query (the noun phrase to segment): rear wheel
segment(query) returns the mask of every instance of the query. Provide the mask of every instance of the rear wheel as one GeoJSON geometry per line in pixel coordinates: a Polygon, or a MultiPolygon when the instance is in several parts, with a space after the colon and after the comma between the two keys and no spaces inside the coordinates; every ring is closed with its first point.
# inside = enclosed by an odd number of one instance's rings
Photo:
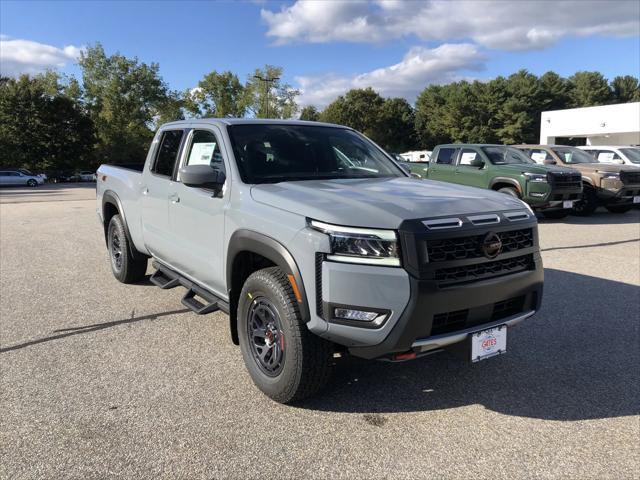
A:
{"type": "Polygon", "coordinates": [[[30,187],[37,187],[38,184],[36,180],[34,179],[30,179],[27,181],[27,185],[30,187]]]}
{"type": "Polygon", "coordinates": [[[574,206],[572,210],[573,214],[580,216],[587,216],[592,214],[597,208],[598,202],[595,190],[591,187],[586,187],[585,185],[583,192],[581,200],[574,203],[574,206]]]}
{"type": "Polygon", "coordinates": [[[518,192],[515,188],[511,187],[503,187],[498,190],[499,192],[507,194],[512,196],[516,198],[520,198],[520,196],[518,192]]]}
{"type": "Polygon", "coordinates": [[[570,210],[555,210],[551,211],[541,211],[542,215],[546,218],[553,219],[560,219],[564,218],[568,216],[570,212],[570,210]]]}
{"type": "Polygon", "coordinates": [[[252,273],[245,282],[239,299],[237,320],[240,345],[245,364],[254,383],[261,391],[274,400],[281,403],[290,403],[302,400],[318,392],[327,382],[330,376],[330,368],[333,351],[332,344],[311,333],[301,319],[297,302],[290,283],[280,268],[270,267],[252,273]]]}
{"type": "Polygon", "coordinates": [[[606,209],[610,212],[620,214],[625,213],[631,210],[633,206],[634,205],[611,205],[609,206],[605,206],[606,209]]]}
{"type": "Polygon", "coordinates": [[[121,282],[126,284],[138,282],[144,278],[146,274],[147,264],[147,258],[139,255],[138,258],[134,258],[131,254],[132,245],[130,245],[121,216],[118,214],[112,217],[109,223],[107,237],[107,241],[112,271],[115,278],[121,282]]]}

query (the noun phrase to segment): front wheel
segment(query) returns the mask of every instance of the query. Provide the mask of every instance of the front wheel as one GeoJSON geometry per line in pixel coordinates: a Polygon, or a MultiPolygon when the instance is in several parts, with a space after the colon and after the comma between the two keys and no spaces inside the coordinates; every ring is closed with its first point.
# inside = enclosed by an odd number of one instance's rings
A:
{"type": "Polygon", "coordinates": [[[36,180],[32,179],[30,179],[27,181],[27,185],[30,187],[37,187],[38,184],[36,180]]]}
{"type": "Polygon", "coordinates": [[[592,214],[596,210],[598,206],[598,202],[596,193],[594,189],[590,187],[584,187],[582,197],[580,201],[574,203],[573,214],[580,216],[587,216],[592,214]]]}
{"type": "Polygon", "coordinates": [[[270,267],[252,273],[246,281],[240,294],[237,317],[240,346],[245,364],[254,383],[261,391],[274,400],[281,403],[292,403],[314,395],[326,384],[330,376],[330,368],[333,351],[332,344],[311,333],[301,319],[297,302],[292,288],[285,274],[277,267],[270,267]]]}
{"type": "Polygon", "coordinates": [[[608,206],[604,206],[609,212],[618,214],[622,214],[627,212],[631,210],[633,206],[634,205],[612,205],[608,206]]]}
{"type": "Polygon", "coordinates": [[[520,196],[518,192],[515,188],[511,187],[503,187],[498,190],[499,192],[507,194],[516,198],[520,198],[520,196]]]}

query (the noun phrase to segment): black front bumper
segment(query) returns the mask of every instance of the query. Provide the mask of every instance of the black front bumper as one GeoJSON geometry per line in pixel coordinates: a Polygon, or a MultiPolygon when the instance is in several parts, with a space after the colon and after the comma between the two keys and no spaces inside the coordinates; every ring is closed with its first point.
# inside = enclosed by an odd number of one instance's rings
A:
{"type": "Polygon", "coordinates": [[[520,315],[529,315],[538,310],[541,303],[543,290],[543,267],[540,255],[535,220],[510,224],[500,215],[503,221],[495,225],[487,225],[481,228],[469,224],[468,219],[463,219],[462,226],[454,231],[421,232],[419,227],[410,224],[407,230],[400,232],[404,266],[410,276],[410,299],[394,327],[382,342],[373,346],[352,347],[348,350],[353,355],[369,359],[391,357],[395,354],[410,352],[423,353],[425,349],[419,346],[426,340],[436,338],[446,340],[449,336],[457,342],[465,339],[459,332],[479,330],[484,326],[492,325],[520,315]],[[496,231],[513,248],[492,259],[478,256],[469,240],[496,231]],[[531,228],[530,236],[523,237],[517,232],[524,232],[531,228]],[[458,249],[452,250],[450,245],[457,245],[458,249]],[[460,274],[471,275],[461,279],[460,274]]]}

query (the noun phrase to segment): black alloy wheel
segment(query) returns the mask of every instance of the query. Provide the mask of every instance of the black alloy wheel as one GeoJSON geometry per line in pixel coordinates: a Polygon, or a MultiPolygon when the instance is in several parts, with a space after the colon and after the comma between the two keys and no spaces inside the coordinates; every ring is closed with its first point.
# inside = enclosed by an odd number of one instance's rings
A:
{"type": "Polygon", "coordinates": [[[285,357],[285,337],[282,328],[282,323],[275,305],[265,297],[258,297],[253,300],[247,316],[247,331],[250,348],[256,363],[262,372],[271,377],[278,376],[284,367],[285,357]]]}

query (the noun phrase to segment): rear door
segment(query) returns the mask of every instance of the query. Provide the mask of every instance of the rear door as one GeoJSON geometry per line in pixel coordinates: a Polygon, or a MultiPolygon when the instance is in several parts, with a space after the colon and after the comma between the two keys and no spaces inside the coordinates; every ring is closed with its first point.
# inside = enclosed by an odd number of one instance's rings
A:
{"type": "Polygon", "coordinates": [[[455,171],[455,182],[466,185],[484,188],[488,188],[488,172],[487,165],[483,163],[482,167],[470,165],[475,161],[484,160],[479,152],[472,148],[462,148],[458,157],[458,162],[455,171]]]}
{"type": "Polygon", "coordinates": [[[459,148],[454,147],[443,147],[438,150],[436,158],[430,162],[428,173],[428,178],[436,180],[451,182],[455,182],[456,159],[459,148]]]}
{"type": "Polygon", "coordinates": [[[158,134],[153,155],[143,173],[142,200],[142,228],[145,244],[152,254],[167,263],[171,263],[173,247],[169,230],[168,208],[171,186],[177,161],[184,137],[184,131],[180,129],[167,129],[158,134]]]}
{"type": "MultiPolygon", "coordinates": [[[[173,265],[181,272],[203,284],[221,297],[226,298],[223,259],[224,215],[229,196],[228,180],[221,193],[215,195],[212,190],[201,188],[189,187],[181,183],[178,171],[175,182],[170,185],[169,217],[170,231],[173,238],[173,265]]],[[[200,127],[195,123],[186,140],[181,165],[210,165],[212,169],[229,172],[226,163],[228,156],[220,142],[221,132],[215,127],[209,125],[200,127]]]]}

